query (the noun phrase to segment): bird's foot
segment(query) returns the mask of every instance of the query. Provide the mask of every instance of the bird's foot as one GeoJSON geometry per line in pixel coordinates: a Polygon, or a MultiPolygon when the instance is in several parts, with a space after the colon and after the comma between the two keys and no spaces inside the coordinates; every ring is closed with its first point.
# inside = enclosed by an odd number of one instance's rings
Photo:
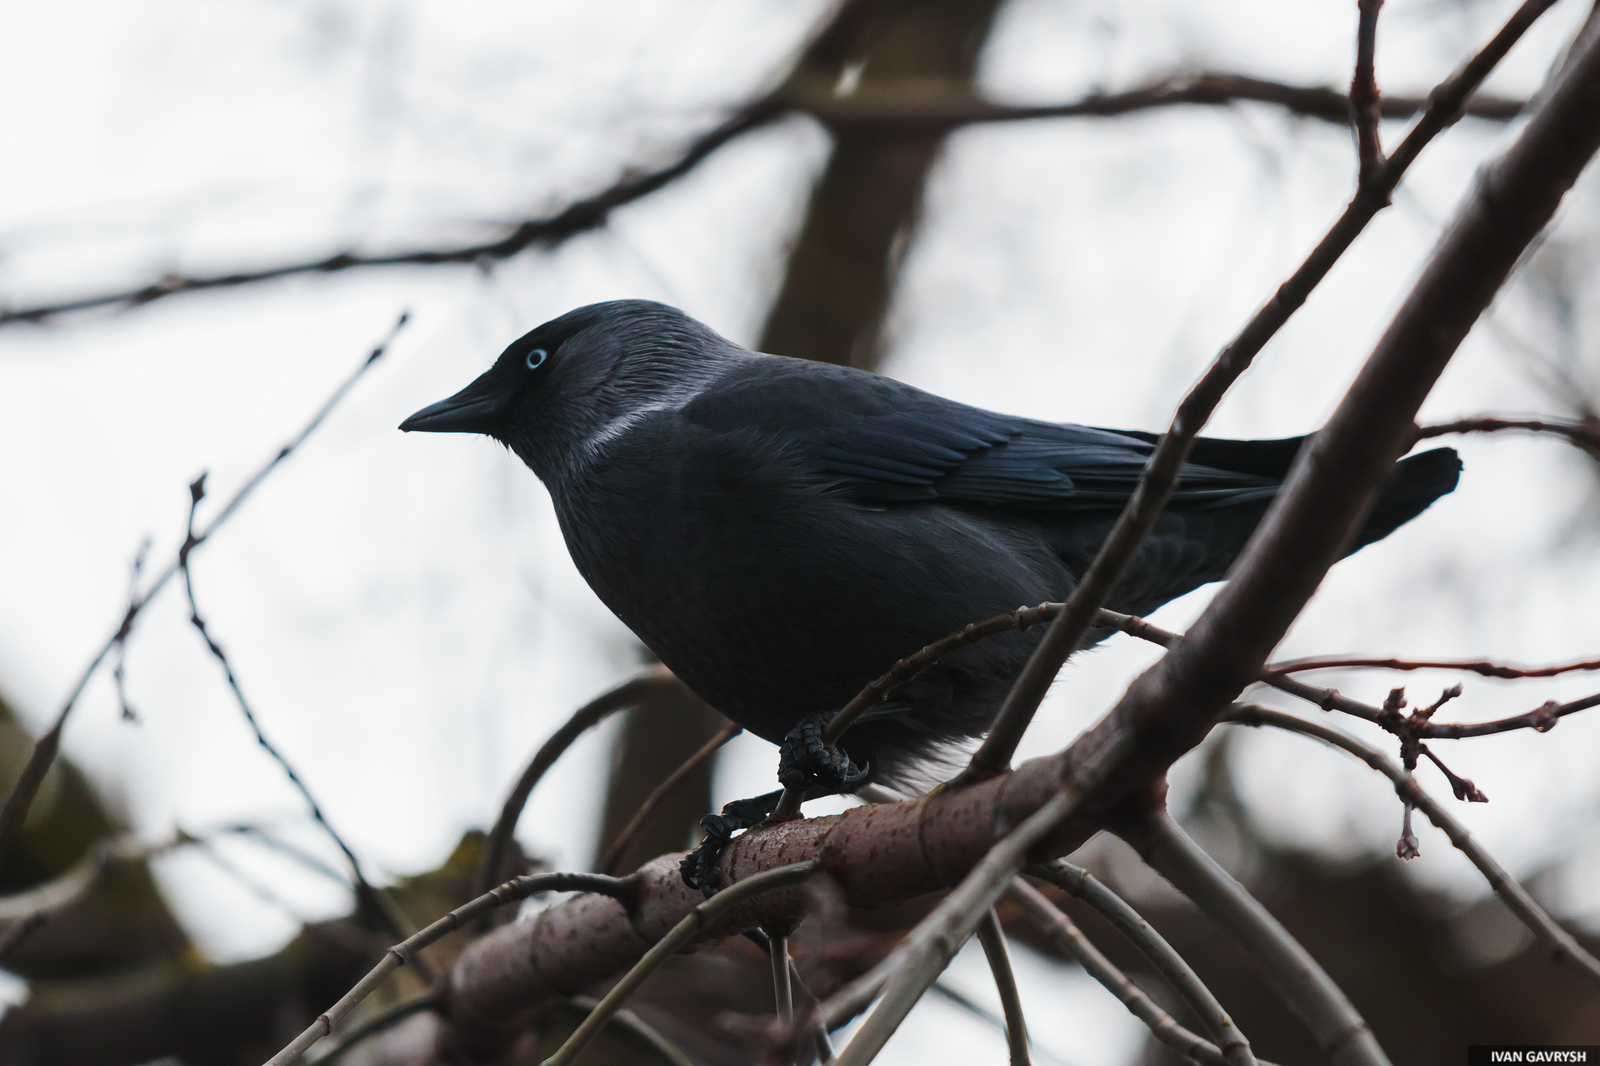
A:
{"type": "Polygon", "coordinates": [[[780,749],[779,780],[785,787],[809,791],[819,787],[827,793],[850,793],[865,782],[870,772],[870,763],[857,767],[844,752],[827,744],[821,734],[833,715],[819,712],[803,719],[787,733],[780,749]]]}
{"type": "Polygon", "coordinates": [[[705,835],[700,844],[680,861],[680,875],[687,887],[700,889],[706,897],[713,896],[721,885],[717,865],[722,853],[732,841],[733,832],[757,825],[769,815],[782,795],[782,791],[775,791],[761,796],[733,801],[725,805],[720,814],[708,814],[702,817],[700,823],[705,835]]]}
{"type": "MultiPolygon", "coordinates": [[[[866,781],[871,764],[857,765],[843,752],[826,744],[821,735],[832,715],[821,712],[807,717],[789,731],[780,747],[779,780],[785,787],[799,789],[807,799],[852,792],[866,781]]],[[[762,796],[734,801],[724,806],[720,814],[702,816],[701,825],[705,835],[700,844],[680,861],[680,875],[687,886],[699,889],[709,898],[721,887],[717,864],[737,831],[754,827],[769,817],[783,793],[773,792],[762,796]]]]}

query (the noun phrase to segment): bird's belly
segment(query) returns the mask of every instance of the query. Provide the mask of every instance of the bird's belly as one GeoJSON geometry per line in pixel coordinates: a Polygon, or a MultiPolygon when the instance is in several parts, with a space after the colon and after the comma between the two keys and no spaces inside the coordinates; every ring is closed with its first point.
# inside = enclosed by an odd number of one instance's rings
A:
{"type": "MultiPolygon", "coordinates": [[[[714,705],[758,734],[777,740],[803,715],[837,708],[894,662],[964,624],[1064,593],[1071,579],[1039,538],[938,505],[868,510],[833,492],[712,492],[664,480],[632,486],[626,506],[596,507],[607,494],[589,493],[581,506],[563,508],[563,527],[574,560],[597,594],[664,662],[714,705]]],[[[959,662],[970,674],[1004,676],[1014,674],[1033,639],[1013,637],[966,654],[959,662]]]]}

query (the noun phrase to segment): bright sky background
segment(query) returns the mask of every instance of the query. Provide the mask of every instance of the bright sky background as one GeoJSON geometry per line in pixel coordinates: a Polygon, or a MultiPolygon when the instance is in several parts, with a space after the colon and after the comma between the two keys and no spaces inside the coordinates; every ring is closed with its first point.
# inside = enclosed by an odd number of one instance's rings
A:
{"type": "MultiPolygon", "coordinates": [[[[616,213],[608,228],[486,270],[448,267],[300,278],[0,332],[0,692],[39,730],[124,610],[130,559],[147,536],[156,568],[181,542],[189,480],[208,470],[213,508],[296,430],[405,308],[414,323],[326,425],[194,559],[198,598],[268,730],[372,869],[386,876],[432,868],[467,827],[486,825],[531,751],[577,705],[635,669],[633,642],[573,570],[539,481],[488,439],[399,435],[398,420],[466,383],[514,336],[578,304],[628,295],[665,300],[753,344],[828,138],[799,118],[739,140],[669,189],[616,213]]],[[[0,302],[15,306],[145,282],[169,271],[206,273],[326,254],[462,242],[607,185],[623,167],[652,164],[772,79],[824,7],[815,0],[669,0],[572,4],[160,0],[136,6],[103,0],[71,7],[7,2],[0,55],[0,302]]],[[[1300,260],[1352,192],[1354,155],[1348,131],[1261,105],[966,130],[950,138],[893,308],[887,373],[966,402],[1059,421],[1158,429],[1206,361],[1300,260]]],[[[1600,651],[1593,468],[1555,442],[1465,439],[1462,487],[1405,530],[1337,567],[1282,654],[1352,652],[1551,663],[1600,651]]],[[[174,586],[143,617],[128,649],[128,690],[140,724],[123,723],[106,673],[92,683],[66,732],[66,750],[148,840],[231,821],[265,821],[327,853],[281,773],[254,745],[174,586]]],[[[1348,83],[1356,4],[1313,0],[1012,0],[983,53],[981,85],[999,100],[1058,101],[1180,70],[1230,70],[1316,86],[1348,83]]],[[[1474,171],[1515,129],[1468,120],[1435,143],[1384,214],[1229,397],[1211,427],[1217,435],[1280,437],[1316,428],[1385,324],[1474,171]]],[[[1563,913],[1600,924],[1598,719],[1578,715],[1547,737],[1529,733],[1442,747],[1494,800],[1455,811],[1515,873],[1562,865],[1541,887],[1563,913]]],[[[1483,412],[1564,412],[1530,370],[1534,358],[1593,357],[1593,270],[1600,184],[1590,175],[1533,262],[1474,334],[1423,411],[1427,421],[1483,412]]],[[[1391,852],[1400,815],[1391,790],[1362,767],[1295,737],[1249,735],[1238,781],[1258,817],[1282,840],[1348,855],[1391,852]]],[[[345,893],[243,843],[229,857],[282,892],[293,913],[270,906],[193,853],[163,859],[157,873],[191,932],[219,960],[272,952],[307,918],[343,912],[345,893]]],[[[1390,0],[1380,29],[1379,82],[1391,92],[1424,92],[1501,24],[1512,0],[1390,0]]],[[[522,823],[524,844],[562,868],[589,862],[612,737],[604,730],[578,744],[541,787],[522,823]]],[[[1103,712],[1155,651],[1120,637],[1069,664],[1024,746],[1027,756],[1056,751],[1103,712]]],[[[1023,969],[1061,1008],[1062,1032],[1039,1042],[1076,1062],[1126,1060],[1143,1035],[1088,982],[1027,961],[1023,969]]],[[[1489,88],[1513,96],[1534,90],[1585,7],[1563,0],[1504,64],[1489,88]]],[[[1467,678],[1460,717],[1494,717],[1594,691],[1582,677],[1517,685],[1467,678]]],[[[881,1061],[918,1062],[928,1040],[996,1051],[998,1036],[941,1005],[928,1005],[881,1061]]],[[[1426,827],[1411,875],[1468,902],[1488,889],[1439,834],[1426,827]]],[[[772,746],[741,737],[717,780],[718,802],[770,788],[772,746]]],[[[1429,700],[1450,676],[1318,678],[1375,703],[1393,682],[1429,700]]],[[[1181,629],[1203,606],[1205,589],[1155,616],[1181,629]]],[[[952,979],[980,997],[991,993],[965,959],[952,979]]]]}

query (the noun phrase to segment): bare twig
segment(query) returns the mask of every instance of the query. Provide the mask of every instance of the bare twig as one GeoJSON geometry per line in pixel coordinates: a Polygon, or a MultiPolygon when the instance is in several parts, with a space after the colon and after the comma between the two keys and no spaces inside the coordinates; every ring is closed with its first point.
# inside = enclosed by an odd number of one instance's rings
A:
{"type": "Polygon", "coordinates": [[[1373,180],[1383,162],[1380,134],[1380,94],[1375,75],[1375,43],[1377,24],[1383,0],[1358,0],[1357,58],[1349,96],[1350,116],[1356,132],[1358,144],[1359,184],[1365,186],[1373,180]]]}
{"type": "MultiPolygon", "coordinates": [[[[181,569],[176,559],[153,580],[149,588],[133,598],[114,632],[90,661],[69,694],[50,729],[38,741],[0,816],[0,861],[18,833],[33,800],[57,754],[65,723],[86,685],[106,658],[126,641],[138,616],[181,569]]],[[[231,498],[192,543],[186,542],[182,551],[192,553],[229,519],[256,488],[309,437],[353,386],[384,353],[409,318],[403,313],[385,338],[319,408],[299,434],[279,449],[231,498]]]]}
{"type": "Polygon", "coordinates": [[[1493,416],[1481,416],[1418,428],[1413,438],[1417,441],[1447,435],[1486,432],[1517,431],[1558,435],[1595,458],[1600,458],[1600,419],[1587,418],[1576,421],[1548,419],[1522,419],[1493,416]]]}
{"type": "Polygon", "coordinates": [[[480,877],[480,888],[485,892],[505,874],[505,857],[521,814],[534,788],[550,768],[580,735],[610,715],[681,686],[681,682],[664,667],[658,664],[619,686],[604,693],[577,710],[538,750],[508,796],[488,839],[484,864],[480,877]]]}
{"type": "MultiPolygon", "coordinates": [[[[211,654],[222,667],[228,685],[259,746],[278,764],[307,805],[313,818],[344,855],[351,868],[356,896],[364,909],[380,920],[391,934],[403,938],[412,932],[389,899],[369,882],[354,851],[333,826],[303,779],[286,757],[266,736],[254,711],[243,692],[231,663],[224,650],[212,635],[200,612],[195,595],[190,555],[200,541],[194,530],[196,511],[205,494],[206,475],[202,474],[190,486],[191,500],[184,543],[179,551],[177,564],[182,573],[190,610],[190,622],[200,634],[211,654]]],[[[425,961],[419,958],[418,970],[430,981],[434,977],[425,961]]]]}
{"type": "MultiPolygon", "coordinates": [[[[686,1054],[638,1015],[628,1009],[618,1009],[607,1021],[607,1027],[613,1026],[644,1043],[671,1066],[696,1066],[686,1054]]],[[[586,1019],[599,1006],[600,1000],[590,996],[573,996],[565,1003],[580,1012],[586,1019]]]]}
{"type": "Polygon", "coordinates": [[[659,806],[685,782],[706,766],[719,749],[743,731],[737,724],[728,723],[656,787],[608,848],[596,867],[603,873],[615,875],[623,857],[636,836],[659,806]]]}
{"type": "MultiPolygon", "coordinates": [[[[1078,100],[1058,104],[1016,105],[991,102],[956,84],[930,86],[927,81],[907,79],[903,85],[891,78],[866,81],[852,94],[841,96],[833,92],[833,84],[819,81],[793,85],[783,96],[784,105],[814,118],[835,132],[886,136],[935,134],[970,125],[1085,117],[1114,117],[1171,106],[1224,106],[1245,102],[1273,104],[1292,114],[1345,125],[1351,121],[1351,97],[1333,88],[1295,86],[1233,73],[1209,72],[1161,78],[1130,90],[1108,93],[1094,92],[1078,100]]],[[[1465,115],[1502,122],[1518,116],[1526,106],[1526,102],[1476,93],[1464,105],[1465,115]]],[[[1383,96],[1377,106],[1382,118],[1408,118],[1424,112],[1430,101],[1422,96],[1383,96]]]]}
{"type": "Polygon", "coordinates": [[[1136,821],[1115,827],[1117,833],[1138,849],[1144,859],[1248,951],[1288,1008],[1306,1023],[1322,1052],[1335,1063],[1356,1062],[1384,1063],[1388,1061],[1362,1018],[1335,982],[1265,908],[1187,836],[1162,808],[1149,811],[1136,821]]]}
{"type": "Polygon", "coordinates": [[[1011,965],[1004,932],[997,915],[992,907],[978,924],[976,934],[990,968],[1003,1009],[1010,1066],[1028,1066],[1030,1061],[1028,1033],[1016,979],[1011,965]]]}
{"type": "Polygon", "coordinates": [[[1028,867],[1029,875],[1048,881],[1091,906],[1129,939],[1154,965],[1213,1032],[1224,1059],[1230,1066],[1255,1066],[1256,1061],[1247,1040],[1215,997],[1184,960],[1136,910],[1083,869],[1063,860],[1028,867]]]}
{"type": "Polygon", "coordinates": [[[1350,753],[1390,779],[1403,803],[1422,811],[1475,865],[1514,915],[1550,950],[1553,958],[1569,965],[1592,984],[1600,988],[1600,962],[1557,923],[1536,902],[1439,803],[1417,785],[1410,775],[1382,754],[1333,728],[1256,705],[1242,704],[1232,709],[1224,720],[1250,726],[1266,725],[1304,734],[1350,753]]]}
{"type": "Polygon", "coordinates": [[[541,892],[570,891],[597,893],[626,899],[632,890],[628,882],[595,874],[571,873],[546,873],[515,878],[449,913],[399,944],[390,947],[381,961],[331,1008],[322,1014],[292,1042],[269,1060],[267,1066],[290,1066],[321,1038],[327,1035],[363,1000],[395,971],[413,960],[415,953],[461,927],[481,913],[541,892]]]}
{"type": "MultiPolygon", "coordinates": [[[[1442,723],[1428,722],[1415,734],[1418,739],[1463,739],[1528,728],[1544,733],[1553,728],[1561,717],[1600,705],[1600,693],[1563,704],[1550,701],[1533,710],[1520,715],[1482,723],[1442,723]]],[[[1311,686],[1288,676],[1272,665],[1256,680],[1302,699],[1324,710],[1343,712],[1397,732],[1384,709],[1349,698],[1332,689],[1311,686]]],[[[1102,610],[1097,616],[1097,625],[1118,629],[1138,638],[1170,648],[1180,639],[1180,635],[1156,626],[1138,617],[1102,610]]]]}
{"type": "Polygon", "coordinates": [[[1379,669],[1397,671],[1433,670],[1467,672],[1486,677],[1506,679],[1547,678],[1571,672],[1600,670],[1600,658],[1546,667],[1517,667],[1485,661],[1444,660],[1440,661],[1406,660],[1391,658],[1304,658],[1268,664],[1263,674],[1281,674],[1328,669],[1379,669]]]}
{"type": "Polygon", "coordinates": [[[807,860],[754,875],[731,885],[697,906],[649,949],[621,980],[617,982],[578,1028],[542,1066],[569,1066],[599,1033],[606,1023],[647,977],[697,936],[720,915],[736,905],[772,889],[797,884],[817,870],[819,865],[815,860],[807,860]]]}
{"type": "Polygon", "coordinates": [[[361,1043],[389,1029],[413,1015],[434,1009],[439,1003],[439,995],[432,992],[393,1004],[374,1015],[342,1036],[328,1051],[308,1061],[310,1066],[329,1066],[361,1043]]]}
{"type": "Polygon", "coordinates": [[[1016,903],[1057,948],[1075,958],[1088,974],[1110,991],[1150,1029],[1152,1036],[1178,1053],[1205,1066],[1225,1066],[1226,1060],[1217,1046],[1179,1024],[1090,942],[1071,919],[1037,889],[1019,877],[1008,889],[1006,898],[1016,903]]]}
{"type": "Polygon", "coordinates": [[[769,938],[769,957],[774,987],[775,1012],[780,1022],[792,1023],[794,1019],[794,1003],[792,977],[793,964],[788,951],[787,936],[773,933],[769,938]]]}
{"type": "MultiPolygon", "coordinates": [[[[1255,356],[1301,304],[1370,221],[1384,207],[1408,166],[1434,136],[1458,118],[1460,107],[1515,42],[1555,0],[1527,0],[1489,44],[1431,94],[1429,108],[1390,157],[1357,192],[1347,208],[1304,263],[1222,351],[1180,405],[1172,423],[1148,461],[1134,493],[1094,559],[1067,601],[1067,606],[1038,645],[1007,696],[990,731],[958,781],[968,782],[1000,772],[1008,765],[1021,738],[1056,674],[1091,626],[1097,609],[1105,605],[1175,488],[1196,437],[1232,383],[1248,368],[1255,356]]],[[[1533,237],[1530,231],[1517,250],[1533,237]]]]}

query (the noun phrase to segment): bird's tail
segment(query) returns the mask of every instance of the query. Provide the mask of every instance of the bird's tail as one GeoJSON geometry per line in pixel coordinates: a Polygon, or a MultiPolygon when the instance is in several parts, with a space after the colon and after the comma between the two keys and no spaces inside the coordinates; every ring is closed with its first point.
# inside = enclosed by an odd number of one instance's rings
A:
{"type": "Polygon", "coordinates": [[[1449,448],[1440,448],[1403,459],[1397,465],[1394,476],[1379,498],[1351,548],[1351,552],[1383,538],[1418,515],[1439,498],[1455,489],[1462,469],[1462,463],[1456,451],[1449,448]]]}

